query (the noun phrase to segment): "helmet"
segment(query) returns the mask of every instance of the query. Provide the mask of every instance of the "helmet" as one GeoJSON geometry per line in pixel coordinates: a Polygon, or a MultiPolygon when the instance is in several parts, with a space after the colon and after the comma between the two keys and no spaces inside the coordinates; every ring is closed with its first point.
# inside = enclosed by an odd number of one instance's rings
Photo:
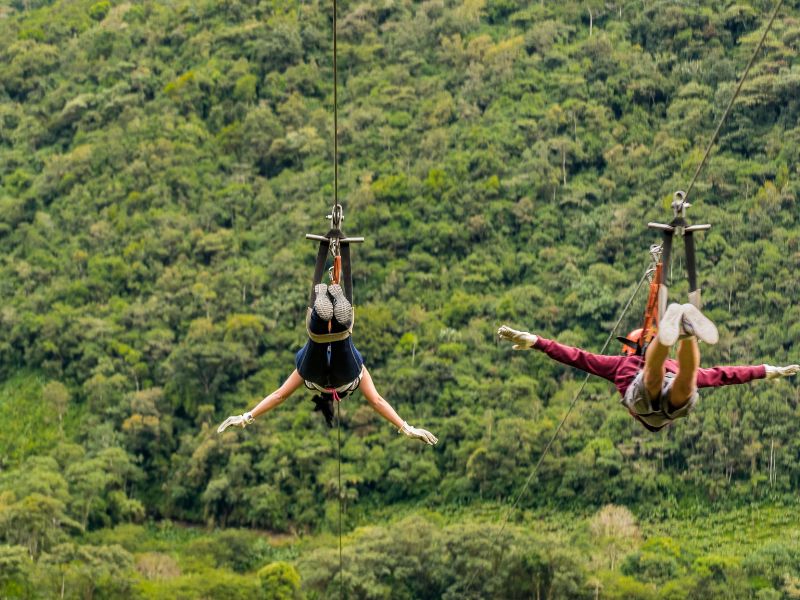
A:
{"type": "Polygon", "coordinates": [[[625,338],[621,337],[616,338],[623,344],[622,349],[622,354],[630,356],[635,355],[639,353],[641,348],[643,335],[643,329],[639,328],[630,332],[625,338]]]}

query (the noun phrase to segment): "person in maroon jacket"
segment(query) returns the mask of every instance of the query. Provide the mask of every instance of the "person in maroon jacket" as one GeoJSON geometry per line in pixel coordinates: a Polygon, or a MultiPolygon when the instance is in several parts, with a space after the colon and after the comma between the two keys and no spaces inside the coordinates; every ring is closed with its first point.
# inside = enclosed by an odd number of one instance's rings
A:
{"type": "Polygon", "coordinates": [[[647,347],[644,356],[627,353],[621,356],[600,355],[560,344],[533,334],[512,329],[504,325],[498,329],[498,336],[514,343],[514,350],[534,348],[547,354],[552,359],[604,378],[614,383],[622,398],[621,402],[635,419],[650,431],[658,431],[678,418],[685,417],[694,407],[698,399],[698,388],[711,387],[746,383],[756,379],[771,379],[790,376],[800,372],[800,366],[775,367],[768,365],[700,368],[700,353],[697,339],[713,345],[718,341],[718,332],[713,323],[691,304],[671,304],[662,317],[657,335],[647,347]],[[668,359],[671,347],[677,343],[677,360],[668,359]]]}

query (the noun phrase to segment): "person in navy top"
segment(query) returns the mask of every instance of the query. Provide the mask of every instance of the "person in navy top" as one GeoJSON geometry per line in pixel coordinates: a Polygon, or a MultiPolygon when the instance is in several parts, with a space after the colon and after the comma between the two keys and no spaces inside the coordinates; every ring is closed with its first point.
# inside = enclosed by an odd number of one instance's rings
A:
{"type": "Polygon", "coordinates": [[[295,356],[295,369],[282,385],[258,403],[251,411],[228,417],[216,430],[221,433],[231,426],[243,428],[254,422],[256,418],[278,406],[295,391],[303,385],[319,393],[315,400],[317,410],[321,410],[330,426],[333,419],[333,403],[347,397],[357,389],[361,390],[368,403],[377,413],[396,427],[400,433],[430,445],[435,445],[439,439],[427,430],[411,426],[399,416],[392,406],[378,392],[359,352],[348,335],[334,341],[318,342],[311,338],[331,332],[339,333],[352,329],[354,312],[340,285],[322,283],[315,286],[316,299],[310,312],[308,324],[310,338],[295,356]]]}

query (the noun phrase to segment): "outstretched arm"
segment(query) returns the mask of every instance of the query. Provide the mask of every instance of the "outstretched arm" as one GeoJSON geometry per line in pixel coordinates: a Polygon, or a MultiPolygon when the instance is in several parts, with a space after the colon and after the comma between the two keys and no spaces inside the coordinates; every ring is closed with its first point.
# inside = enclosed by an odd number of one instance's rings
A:
{"type": "Polygon", "coordinates": [[[303,384],[303,379],[295,369],[285,382],[276,390],[260,401],[252,411],[243,414],[228,417],[218,428],[218,433],[222,433],[228,426],[236,426],[244,428],[248,424],[252,423],[255,418],[279,405],[303,384]]]}
{"type": "Polygon", "coordinates": [[[774,379],[792,376],[800,372],[800,365],[776,366],[765,365],[716,367],[698,370],[697,387],[717,387],[729,385],[742,384],[758,379],[774,379]]]}
{"type": "Polygon", "coordinates": [[[613,381],[620,364],[625,358],[619,356],[614,356],[594,354],[581,349],[563,345],[530,333],[517,331],[504,325],[500,327],[497,333],[500,338],[511,341],[516,345],[512,346],[516,350],[534,348],[543,352],[553,359],[564,364],[578,368],[584,371],[604,378],[613,381]]]}
{"type": "Polygon", "coordinates": [[[393,408],[378,392],[366,367],[363,367],[360,388],[364,396],[375,411],[385,419],[391,423],[407,436],[413,438],[423,441],[430,445],[436,444],[438,440],[435,436],[426,430],[412,427],[402,420],[393,408]]]}
{"type": "Polygon", "coordinates": [[[766,378],[766,372],[765,365],[758,365],[756,366],[719,366],[708,368],[699,368],[697,372],[697,388],[717,387],[749,383],[754,380],[766,378]]]}

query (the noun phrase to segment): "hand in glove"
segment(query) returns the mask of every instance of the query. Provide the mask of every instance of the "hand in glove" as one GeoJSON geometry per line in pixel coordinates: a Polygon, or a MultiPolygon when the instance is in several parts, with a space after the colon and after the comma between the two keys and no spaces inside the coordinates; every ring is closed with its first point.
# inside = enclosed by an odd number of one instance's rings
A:
{"type": "Polygon", "coordinates": [[[235,426],[243,428],[254,422],[254,418],[250,412],[247,412],[242,415],[230,416],[219,426],[217,432],[220,433],[224,432],[229,426],[235,426]]]}
{"type": "Polygon", "coordinates": [[[527,332],[523,332],[515,330],[503,325],[498,329],[497,334],[500,338],[514,343],[513,350],[522,350],[532,348],[538,339],[537,335],[527,332]]]}
{"type": "Polygon", "coordinates": [[[436,444],[439,440],[431,433],[424,429],[414,427],[403,421],[403,426],[398,432],[406,435],[407,437],[420,440],[430,445],[436,444]]]}
{"type": "Polygon", "coordinates": [[[784,367],[777,366],[765,365],[766,373],[766,378],[770,380],[779,378],[792,376],[800,372],[800,365],[794,364],[796,365],[782,366],[784,367]]]}

